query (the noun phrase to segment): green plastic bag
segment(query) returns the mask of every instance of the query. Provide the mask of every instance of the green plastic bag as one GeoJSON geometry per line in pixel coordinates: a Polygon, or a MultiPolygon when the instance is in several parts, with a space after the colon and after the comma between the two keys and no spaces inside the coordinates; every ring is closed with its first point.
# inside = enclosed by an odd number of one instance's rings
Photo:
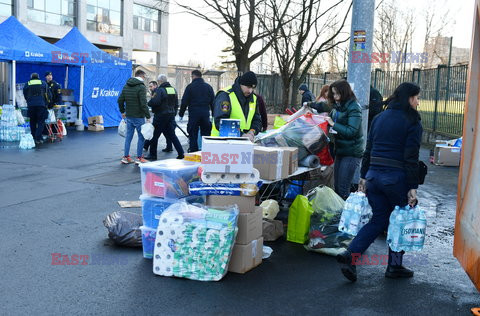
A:
{"type": "Polygon", "coordinates": [[[279,116],[276,116],[274,122],[274,127],[272,128],[277,129],[278,129],[286,124],[287,122],[279,116]]]}
{"type": "Polygon", "coordinates": [[[312,215],[313,211],[308,198],[302,195],[297,195],[289,210],[288,222],[287,235],[287,240],[293,242],[303,244],[307,241],[310,225],[310,216],[312,215]]]}

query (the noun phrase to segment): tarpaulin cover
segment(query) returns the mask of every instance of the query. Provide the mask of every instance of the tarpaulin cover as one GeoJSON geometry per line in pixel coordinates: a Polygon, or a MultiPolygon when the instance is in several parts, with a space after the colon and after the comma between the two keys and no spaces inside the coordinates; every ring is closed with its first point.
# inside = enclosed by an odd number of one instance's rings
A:
{"type": "MultiPolygon", "coordinates": [[[[84,125],[88,125],[88,117],[93,116],[102,115],[104,119],[104,127],[118,126],[121,119],[121,115],[118,108],[117,100],[125,83],[131,75],[131,62],[114,56],[104,52],[90,42],[74,27],[66,36],[55,44],[64,49],[72,51],[83,58],[82,62],[85,67],[83,97],[83,118],[84,125]]],[[[74,69],[69,69],[69,88],[75,89],[75,98],[78,102],[79,95],[80,71],[79,67],[71,67],[74,69]]]]}
{"type": "Polygon", "coordinates": [[[3,50],[3,54],[0,54],[0,60],[11,60],[27,62],[35,62],[67,64],[75,64],[74,61],[63,58],[72,54],[69,51],[58,47],[43,40],[28,29],[13,16],[11,16],[0,25],[0,42],[4,45],[8,45],[9,49],[3,50]]]}

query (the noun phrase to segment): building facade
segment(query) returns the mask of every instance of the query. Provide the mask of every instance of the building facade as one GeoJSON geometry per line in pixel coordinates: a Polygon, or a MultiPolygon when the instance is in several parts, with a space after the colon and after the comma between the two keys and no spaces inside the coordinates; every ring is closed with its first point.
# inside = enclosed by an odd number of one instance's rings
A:
{"type": "Polygon", "coordinates": [[[98,47],[109,53],[119,54],[123,58],[130,59],[136,64],[142,64],[142,57],[146,54],[150,57],[148,62],[155,65],[158,73],[167,72],[168,22],[168,15],[169,9],[167,0],[0,0],[0,22],[13,15],[30,30],[50,43],[54,43],[70,31],[74,25],[87,39],[98,47]]]}

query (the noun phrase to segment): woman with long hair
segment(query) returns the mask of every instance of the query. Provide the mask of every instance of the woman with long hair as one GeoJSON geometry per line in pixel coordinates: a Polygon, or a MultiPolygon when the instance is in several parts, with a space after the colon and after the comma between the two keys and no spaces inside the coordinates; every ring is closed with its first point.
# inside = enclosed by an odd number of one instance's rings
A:
{"type": "MultiPolygon", "coordinates": [[[[415,206],[417,202],[416,193],[419,182],[419,153],[423,129],[417,108],[419,101],[420,87],[414,83],[405,82],[399,85],[391,96],[384,102],[388,104],[387,109],[373,119],[362,164],[359,189],[367,193],[369,203],[372,208],[373,216],[368,224],[364,226],[353,240],[346,251],[336,257],[342,265],[341,270],[344,276],[351,281],[356,281],[357,277],[356,266],[352,260],[352,256],[357,257],[364,253],[377,237],[388,228],[390,215],[396,206],[403,207],[407,205],[415,206]]],[[[403,252],[394,252],[389,248],[388,264],[385,276],[389,278],[404,278],[413,276],[413,271],[406,268],[402,265],[403,252]]]]}
{"type": "Polygon", "coordinates": [[[328,101],[328,97],[329,85],[324,85],[321,89],[319,96],[317,97],[315,101],[318,102],[326,102],[328,101]]]}

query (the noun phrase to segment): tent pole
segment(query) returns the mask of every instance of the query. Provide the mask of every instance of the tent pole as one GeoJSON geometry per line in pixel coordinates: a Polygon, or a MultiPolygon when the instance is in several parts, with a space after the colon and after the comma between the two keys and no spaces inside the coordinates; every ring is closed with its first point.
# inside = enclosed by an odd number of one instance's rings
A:
{"type": "Polygon", "coordinates": [[[67,64],[66,68],[66,72],[64,85],[64,89],[68,89],[68,81],[69,69],[67,64]]]}
{"type": "Polygon", "coordinates": [[[16,62],[14,59],[12,62],[12,84],[11,88],[12,96],[12,102],[15,107],[16,103],[16,62]]]}
{"type": "Polygon", "coordinates": [[[83,107],[84,78],[84,67],[82,64],[81,68],[80,79],[80,92],[79,101],[78,114],[78,118],[75,124],[77,127],[77,131],[83,131],[84,129],[82,117],[83,117],[82,109],[83,107]]]}

